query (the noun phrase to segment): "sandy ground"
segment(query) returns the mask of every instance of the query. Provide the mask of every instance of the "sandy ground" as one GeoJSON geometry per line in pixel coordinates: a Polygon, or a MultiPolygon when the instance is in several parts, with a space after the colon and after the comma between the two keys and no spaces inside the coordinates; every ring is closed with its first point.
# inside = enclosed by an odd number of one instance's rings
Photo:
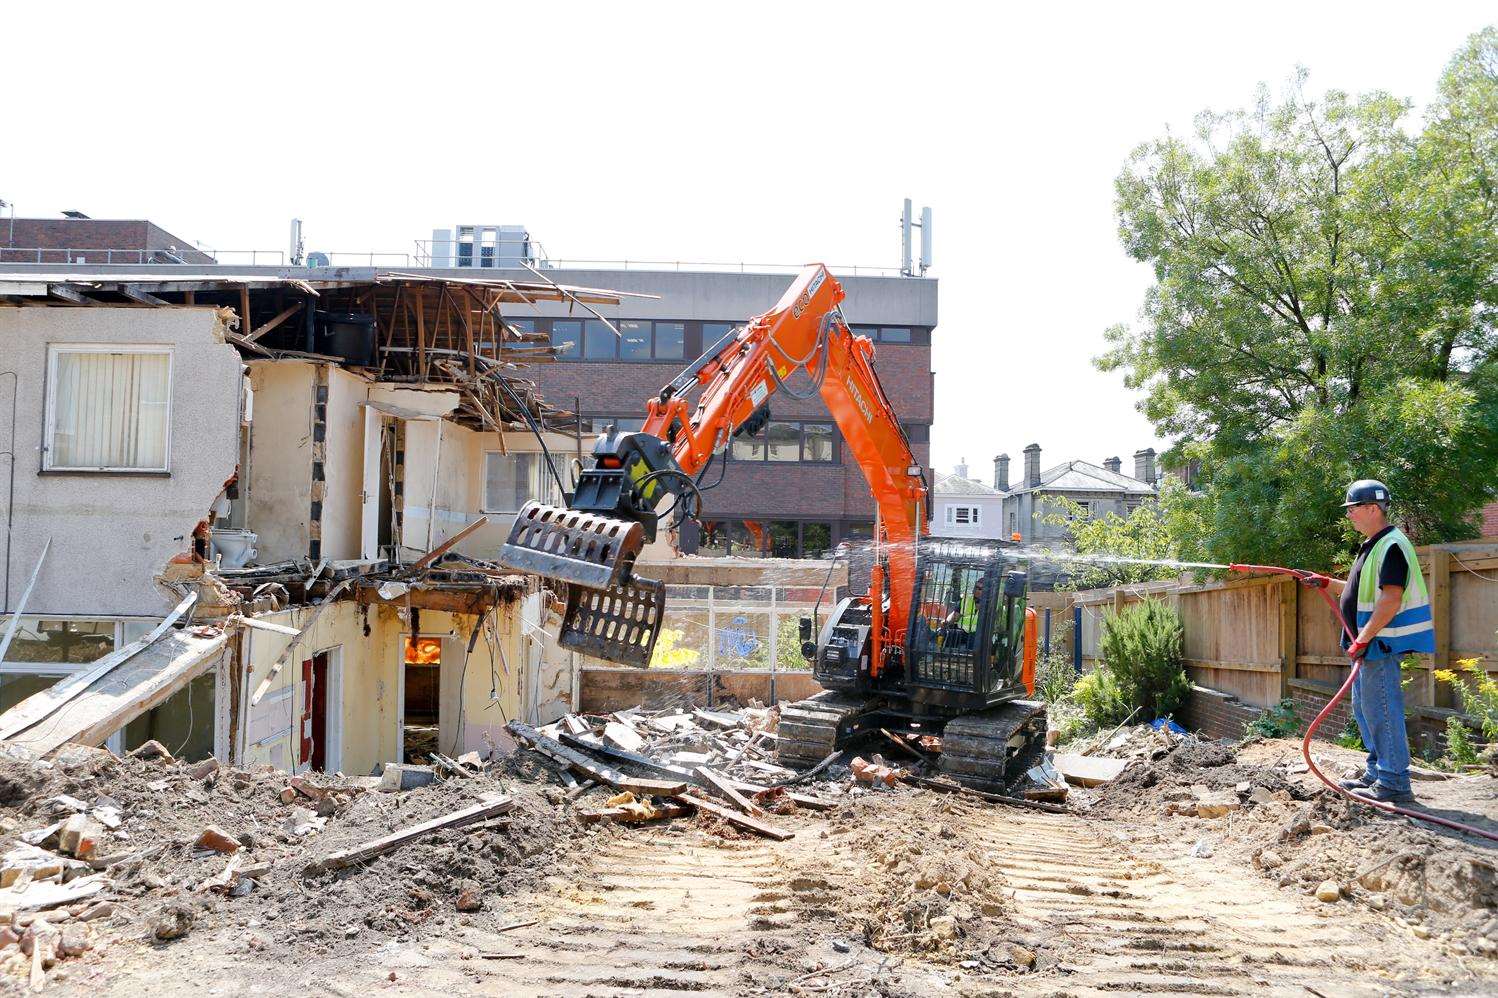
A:
{"type": "MultiPolygon", "coordinates": [[[[535,844],[475,880],[469,855],[493,848],[494,829],[460,833],[406,857],[393,853],[341,882],[302,878],[276,904],[214,901],[186,937],[152,942],[145,920],[120,919],[119,938],[106,951],[59,965],[47,988],[61,994],[563,995],[752,994],[959,995],[1148,993],[1350,995],[1498,992],[1498,925],[1491,848],[1340,804],[1290,768],[1299,748],[1289,741],[1256,744],[1218,765],[1172,764],[1170,757],[1135,762],[1133,784],[1072,796],[1076,813],[1051,816],[902,787],[849,797],[834,811],[774,817],[797,836],[787,842],[724,837],[723,829],[684,819],[660,826],[583,828],[564,818],[571,805],[530,787],[536,809],[553,808],[554,850],[535,844]],[[1183,794],[1215,781],[1272,788],[1222,817],[1200,818],[1178,806],[1183,794]],[[452,891],[477,882],[485,907],[465,915],[453,911],[452,891]],[[1342,886],[1337,901],[1317,901],[1316,889],[1329,878],[1342,886]],[[445,862],[459,870],[422,869],[445,862]]],[[[1480,777],[1417,786],[1430,805],[1455,813],[1498,818],[1498,780],[1480,777]]],[[[1334,765],[1353,756],[1327,745],[1317,751],[1334,765]]]]}

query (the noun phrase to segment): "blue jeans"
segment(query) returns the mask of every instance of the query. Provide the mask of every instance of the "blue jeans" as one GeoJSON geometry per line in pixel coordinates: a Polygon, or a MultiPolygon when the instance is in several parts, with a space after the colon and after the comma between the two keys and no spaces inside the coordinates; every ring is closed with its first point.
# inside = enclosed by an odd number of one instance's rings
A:
{"type": "Polygon", "coordinates": [[[1379,658],[1370,657],[1365,659],[1352,691],[1353,716],[1367,750],[1366,777],[1392,790],[1402,792],[1410,792],[1409,765],[1410,761],[1401,682],[1400,656],[1396,654],[1379,658]]]}

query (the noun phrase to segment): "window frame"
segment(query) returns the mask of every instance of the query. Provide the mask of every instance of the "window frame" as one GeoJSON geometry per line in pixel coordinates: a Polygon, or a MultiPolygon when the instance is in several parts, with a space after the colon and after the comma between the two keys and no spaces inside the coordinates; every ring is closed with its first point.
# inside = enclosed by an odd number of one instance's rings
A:
{"type": "Polygon", "coordinates": [[[172,445],[175,351],[171,344],[48,343],[42,450],[40,472],[62,474],[164,475],[170,472],[172,445]],[[163,438],[163,463],[160,467],[56,466],[53,462],[57,396],[58,356],[71,353],[86,354],[120,354],[165,355],[167,360],[165,418],[163,438]]]}
{"type": "Polygon", "coordinates": [[[493,508],[490,503],[488,465],[490,456],[513,458],[528,457],[534,461],[537,482],[528,490],[530,495],[544,503],[554,503],[559,499],[555,495],[554,484],[546,467],[546,455],[539,451],[519,451],[512,449],[506,452],[498,449],[485,448],[482,453],[484,455],[480,493],[480,512],[486,514],[512,516],[518,513],[519,509],[503,509],[493,508]]]}
{"type": "Polygon", "coordinates": [[[771,420],[757,433],[751,436],[735,437],[730,447],[757,444],[764,452],[756,457],[744,457],[735,455],[730,459],[736,463],[786,465],[793,464],[826,467],[840,465],[839,436],[835,422],[828,420],[804,419],[771,420]],[[795,425],[797,429],[797,456],[793,459],[774,459],[770,457],[768,432],[771,425],[795,425]],[[808,438],[806,428],[809,424],[828,428],[827,440],[830,447],[830,456],[826,459],[807,458],[808,438]]]}

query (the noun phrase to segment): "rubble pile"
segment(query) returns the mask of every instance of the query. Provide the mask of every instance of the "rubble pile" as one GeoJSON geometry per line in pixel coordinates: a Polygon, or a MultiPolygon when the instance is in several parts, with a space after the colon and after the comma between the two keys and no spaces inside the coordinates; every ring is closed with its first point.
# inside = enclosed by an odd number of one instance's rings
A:
{"type": "Polygon", "coordinates": [[[239,949],[319,952],[363,934],[396,937],[459,918],[476,919],[507,894],[520,892],[568,860],[561,855],[576,837],[601,833],[581,826],[557,789],[524,780],[526,768],[468,760],[463,776],[427,771],[422,786],[382,791],[380,777],[291,776],[266,767],[251,771],[222,767],[215,759],[184,763],[153,741],[121,759],[102,749],[68,746],[50,759],[37,759],[11,745],[0,747],[0,975],[42,987],[48,979],[68,976],[122,940],[161,944],[203,933],[223,933],[239,949]]]}

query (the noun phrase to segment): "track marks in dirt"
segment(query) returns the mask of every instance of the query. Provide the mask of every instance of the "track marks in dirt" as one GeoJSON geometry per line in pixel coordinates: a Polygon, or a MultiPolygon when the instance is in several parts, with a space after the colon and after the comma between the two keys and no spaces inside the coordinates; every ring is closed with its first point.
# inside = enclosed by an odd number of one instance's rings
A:
{"type": "Polygon", "coordinates": [[[1249,871],[1234,871],[1224,864],[1182,857],[1140,855],[1125,843],[1076,817],[1035,816],[1015,812],[973,809],[956,819],[986,852],[1013,894],[1012,917],[1021,925],[1054,939],[1062,964],[1057,970],[1012,980],[1016,990],[1054,992],[1058,987],[1073,995],[1143,992],[1219,995],[1308,994],[1307,984],[1328,994],[1388,994],[1392,982],[1419,977],[1422,965],[1375,937],[1368,922],[1345,911],[1324,912],[1274,889],[1249,871]]]}
{"type": "Polygon", "coordinates": [[[591,876],[553,882],[554,895],[542,902],[541,925],[503,934],[489,943],[474,935],[465,941],[524,956],[485,968],[486,984],[508,995],[693,994],[728,995],[742,993],[750,958],[745,948],[756,932],[777,932],[794,924],[793,887],[785,882],[775,848],[752,843],[710,844],[646,833],[614,839],[596,855],[591,876]]]}

